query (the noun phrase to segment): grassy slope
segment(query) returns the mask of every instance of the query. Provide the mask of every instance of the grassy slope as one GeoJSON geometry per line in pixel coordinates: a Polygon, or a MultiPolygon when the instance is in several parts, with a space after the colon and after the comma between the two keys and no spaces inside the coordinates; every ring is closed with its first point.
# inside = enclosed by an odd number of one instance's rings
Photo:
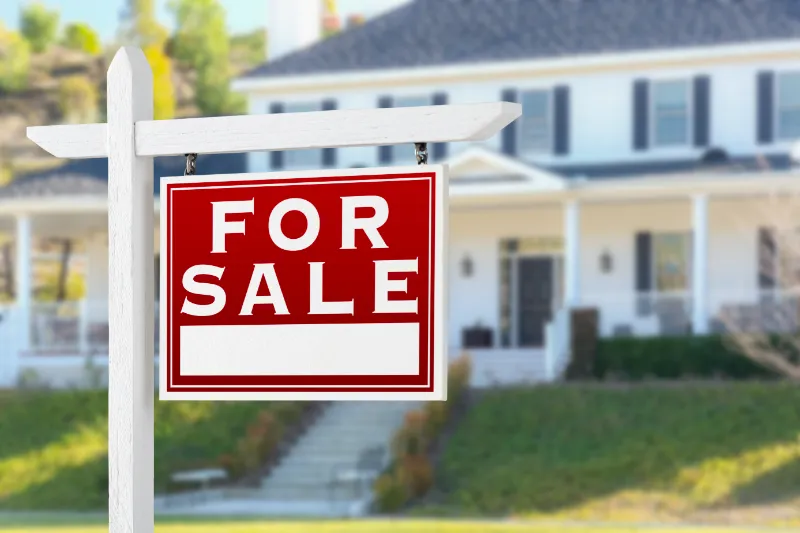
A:
{"type": "Polygon", "coordinates": [[[798,519],[777,514],[775,506],[798,510],[800,487],[800,388],[785,384],[729,384],[723,385],[615,388],[591,386],[548,387],[490,392],[472,409],[449,442],[440,469],[441,484],[446,493],[442,507],[425,507],[418,512],[464,512],[483,514],[547,515],[582,519],[631,520],[752,521],[778,523],[784,519],[798,519]]]}
{"type": "MultiPolygon", "coordinates": [[[[107,395],[105,391],[67,391],[54,393],[2,394],[0,400],[0,509],[69,509],[74,510],[105,509],[107,505],[107,395]]],[[[155,422],[155,483],[157,490],[165,488],[170,471],[213,464],[220,454],[232,451],[248,425],[262,408],[280,409],[284,414],[297,407],[294,403],[257,403],[157,402],[155,422]]]]}
{"type": "MultiPolygon", "coordinates": [[[[595,525],[590,527],[549,525],[497,523],[473,523],[438,521],[333,521],[217,521],[213,522],[176,520],[165,523],[156,523],[156,533],[334,533],[557,533],[632,533],[647,531],[651,533],[747,533],[747,529],[711,528],[664,528],[648,527],[644,528],[619,526],[599,527],[595,525]]],[[[0,520],[0,529],[7,533],[98,533],[108,530],[106,525],[101,523],[89,524],[64,524],[58,525],[29,523],[5,524],[0,520]]],[[[774,533],[782,533],[780,529],[774,533]]]]}

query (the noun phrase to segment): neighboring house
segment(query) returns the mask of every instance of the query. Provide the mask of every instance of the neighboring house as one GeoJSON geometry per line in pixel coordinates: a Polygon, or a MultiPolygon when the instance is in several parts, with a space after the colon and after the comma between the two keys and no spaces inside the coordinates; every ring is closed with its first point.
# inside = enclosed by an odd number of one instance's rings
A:
{"type": "MultiPolygon", "coordinates": [[[[598,307],[602,335],[670,335],[718,331],[725,311],[754,309],[766,299],[785,301],[779,272],[760,268],[776,255],[770,199],[777,191],[794,191],[800,184],[789,153],[800,132],[800,4],[792,0],[674,0],[667,2],[619,0],[417,0],[320,43],[317,20],[300,14],[306,3],[281,2],[274,20],[296,20],[296,24],[270,25],[270,48],[282,54],[236,80],[233,87],[248,96],[250,113],[279,113],[333,109],[439,105],[503,100],[521,102],[524,116],[482,145],[438,144],[430,146],[431,163],[447,162],[451,169],[448,338],[454,351],[466,347],[476,359],[481,379],[552,378],[562,367],[564,309],[598,307]]],[[[86,194],[76,195],[71,186],[40,187],[28,177],[0,191],[0,218],[26,247],[32,235],[75,228],[105,236],[105,183],[100,180],[86,194]]],[[[415,164],[413,145],[255,153],[246,155],[248,172],[415,164]]],[[[88,249],[90,286],[86,309],[100,304],[97,321],[105,320],[105,244],[88,249]]],[[[0,384],[33,359],[36,336],[12,334],[27,355],[21,358],[7,348],[10,327],[0,331],[0,384]]],[[[36,305],[23,298],[12,315],[38,332],[36,305]]],[[[18,255],[20,295],[29,287],[30,256],[18,255]]],[[[65,184],[80,177],[61,172],[44,181],[65,184]]],[[[199,159],[198,173],[211,173],[207,165],[199,159]]]]}

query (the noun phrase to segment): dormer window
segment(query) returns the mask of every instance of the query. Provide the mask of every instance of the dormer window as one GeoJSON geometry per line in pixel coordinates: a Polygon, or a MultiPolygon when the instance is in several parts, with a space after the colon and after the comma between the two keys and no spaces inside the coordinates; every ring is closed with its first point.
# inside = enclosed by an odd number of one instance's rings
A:
{"type": "Polygon", "coordinates": [[[672,80],[668,81],[654,81],[651,86],[652,96],[652,105],[653,127],[652,131],[653,145],[663,147],[687,145],[690,141],[690,111],[689,107],[690,97],[690,85],[688,80],[672,80]]]}
{"type": "Polygon", "coordinates": [[[549,90],[530,90],[521,92],[522,116],[520,120],[518,145],[518,153],[523,154],[551,152],[552,146],[551,90],[549,90]]]}
{"type": "Polygon", "coordinates": [[[800,72],[786,72],[777,75],[776,106],[776,111],[777,135],[780,140],[794,140],[800,137],[800,72]]]}

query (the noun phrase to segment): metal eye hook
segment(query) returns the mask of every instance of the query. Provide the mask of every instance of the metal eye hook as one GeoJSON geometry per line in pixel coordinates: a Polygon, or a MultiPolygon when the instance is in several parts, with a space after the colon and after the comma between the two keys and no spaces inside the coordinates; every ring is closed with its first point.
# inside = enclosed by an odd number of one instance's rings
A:
{"type": "Polygon", "coordinates": [[[427,143],[415,143],[415,154],[418,165],[426,165],[428,162],[428,158],[427,143]]]}
{"type": "Polygon", "coordinates": [[[189,154],[185,154],[186,160],[186,165],[185,169],[184,176],[190,176],[196,174],[196,165],[197,153],[191,153],[189,154]]]}

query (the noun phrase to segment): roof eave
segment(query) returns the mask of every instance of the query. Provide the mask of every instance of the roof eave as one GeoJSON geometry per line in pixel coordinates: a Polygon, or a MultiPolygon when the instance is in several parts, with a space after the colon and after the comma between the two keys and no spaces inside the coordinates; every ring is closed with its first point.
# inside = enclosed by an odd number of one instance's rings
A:
{"type": "Polygon", "coordinates": [[[381,69],[373,69],[320,73],[252,76],[236,78],[231,86],[234,91],[245,93],[279,93],[289,90],[312,90],[322,87],[340,86],[344,87],[363,84],[380,85],[427,83],[441,79],[476,78],[496,79],[507,77],[580,74],[589,71],[607,71],[621,69],[655,69],[669,67],[690,66],[694,64],[735,61],[741,63],[756,61],[800,58],[800,39],[781,39],[781,40],[641,51],[601,53],[532,59],[381,69]]]}

